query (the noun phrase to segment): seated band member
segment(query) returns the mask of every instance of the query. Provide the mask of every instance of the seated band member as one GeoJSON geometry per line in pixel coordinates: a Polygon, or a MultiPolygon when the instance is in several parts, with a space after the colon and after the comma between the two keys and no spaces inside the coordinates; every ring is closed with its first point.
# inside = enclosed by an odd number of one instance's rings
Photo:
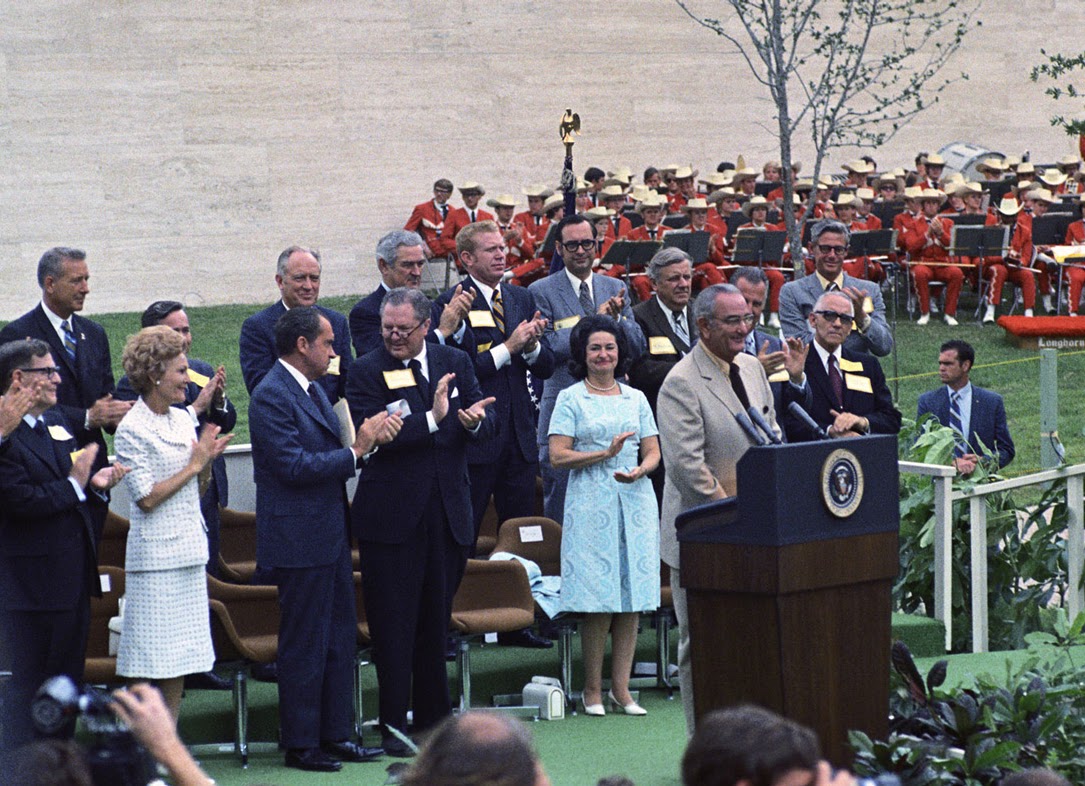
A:
{"type": "Polygon", "coordinates": [[[946,286],[944,309],[944,321],[952,327],[959,324],[955,317],[964,276],[962,268],[951,261],[947,251],[952,223],[948,218],[938,217],[945,196],[942,192],[931,188],[923,189],[918,199],[921,209],[920,214],[911,222],[907,224],[898,236],[898,245],[909,254],[911,274],[914,282],[920,314],[917,324],[924,325],[930,321],[930,295],[929,284],[931,280],[943,281],[946,286]]]}

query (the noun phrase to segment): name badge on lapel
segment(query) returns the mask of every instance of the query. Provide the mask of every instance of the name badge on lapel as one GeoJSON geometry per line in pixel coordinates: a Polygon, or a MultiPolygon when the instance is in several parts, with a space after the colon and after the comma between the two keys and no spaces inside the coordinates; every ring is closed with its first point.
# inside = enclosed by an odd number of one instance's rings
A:
{"type": "Polygon", "coordinates": [[[558,320],[554,324],[555,331],[571,328],[575,326],[580,321],[581,317],[577,315],[558,320]]]}
{"type": "Polygon", "coordinates": [[[205,387],[210,381],[209,377],[189,368],[187,372],[189,380],[196,384],[201,388],[205,387]]]}
{"type": "Polygon", "coordinates": [[[849,373],[845,373],[845,384],[848,389],[869,394],[873,394],[872,385],[871,380],[867,377],[849,373]]]}
{"type": "Polygon", "coordinates": [[[75,451],[70,452],[70,459],[73,466],[82,454],[83,455],[86,451],[85,447],[75,451]]]}
{"type": "Polygon", "coordinates": [[[392,390],[416,386],[416,381],[413,372],[409,369],[404,369],[385,371],[383,373],[385,382],[389,390],[392,390]]]}
{"type": "Polygon", "coordinates": [[[471,310],[468,314],[468,320],[472,328],[497,327],[493,315],[491,311],[487,309],[471,310]]]}
{"type": "Polygon", "coordinates": [[[73,436],[63,425],[55,424],[47,427],[48,432],[51,438],[58,441],[74,440],[73,436]]]}
{"type": "Polygon", "coordinates": [[[340,373],[340,362],[341,358],[337,355],[330,360],[326,373],[328,375],[334,375],[338,376],[340,373]]]}
{"type": "Polygon", "coordinates": [[[666,336],[654,336],[649,338],[649,352],[654,355],[663,354],[677,354],[677,351],[671,340],[666,336]]]}
{"type": "Polygon", "coordinates": [[[842,371],[847,372],[854,372],[861,373],[864,371],[862,363],[840,357],[839,366],[842,371]]]}
{"type": "Polygon", "coordinates": [[[481,354],[491,349],[493,342],[486,342],[484,343],[479,343],[477,346],[477,353],[481,354]]]}

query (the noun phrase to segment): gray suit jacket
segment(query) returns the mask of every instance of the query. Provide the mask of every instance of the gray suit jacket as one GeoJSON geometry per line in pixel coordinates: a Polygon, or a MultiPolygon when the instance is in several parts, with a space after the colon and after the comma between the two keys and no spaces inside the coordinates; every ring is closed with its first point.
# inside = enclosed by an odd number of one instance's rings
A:
{"type": "MultiPolygon", "coordinates": [[[[549,422],[558,393],[575,382],[567,367],[570,357],[569,338],[571,329],[580,318],[586,316],[578,298],[578,293],[574,292],[563,270],[530,284],[529,291],[534,297],[542,318],[549,320],[542,341],[554,354],[555,369],[551,377],[545,380],[540,408],[537,436],[539,448],[547,448],[549,422]]],[[[634,360],[644,351],[646,344],[642,330],[634,318],[630,303],[630,296],[623,282],[610,277],[592,274],[592,293],[596,308],[620,292],[625,292],[625,305],[618,325],[628,340],[634,360]]],[[[545,460],[545,451],[541,451],[541,460],[545,460]]]]}
{"type": "MultiPolygon", "coordinates": [[[[798,336],[808,343],[812,337],[808,317],[818,299],[824,292],[817,275],[811,274],[799,279],[785,283],[780,292],[780,316],[784,337],[798,336]]],[[[886,320],[885,304],[878,284],[844,274],[844,287],[854,287],[865,291],[870,297],[874,307],[870,323],[863,333],[854,328],[843,346],[849,350],[887,357],[892,350],[893,338],[886,320]]]]}
{"type": "MultiPolygon", "coordinates": [[[[668,374],[660,390],[657,405],[657,416],[663,460],[667,468],[663,499],[661,527],[661,559],[672,567],[679,567],[679,547],[674,523],[678,514],[692,507],[737,494],[736,464],[752,443],[733,417],[743,410],[728,378],[699,342],[668,374]]],[[[781,431],[776,421],[772,393],[762,366],[757,359],[746,354],[735,357],[751,406],[758,408],[779,436],[781,431]]]]}

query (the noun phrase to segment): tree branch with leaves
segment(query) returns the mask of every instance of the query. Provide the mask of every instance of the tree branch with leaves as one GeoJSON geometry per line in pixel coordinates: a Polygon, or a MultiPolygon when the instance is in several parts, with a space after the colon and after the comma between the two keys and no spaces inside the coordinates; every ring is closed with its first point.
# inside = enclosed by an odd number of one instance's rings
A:
{"type": "Polygon", "coordinates": [[[1068,135],[1082,137],[1081,146],[1085,150],[1085,109],[1085,89],[1077,88],[1072,80],[1076,72],[1085,72],[1085,52],[1075,55],[1053,54],[1041,49],[1041,53],[1048,61],[1033,68],[1030,75],[1032,82],[1049,81],[1056,83],[1045,88],[1044,93],[1054,100],[1071,99],[1077,104],[1078,119],[1069,118],[1062,114],[1055,114],[1050,119],[1051,125],[1062,128],[1068,135]]]}

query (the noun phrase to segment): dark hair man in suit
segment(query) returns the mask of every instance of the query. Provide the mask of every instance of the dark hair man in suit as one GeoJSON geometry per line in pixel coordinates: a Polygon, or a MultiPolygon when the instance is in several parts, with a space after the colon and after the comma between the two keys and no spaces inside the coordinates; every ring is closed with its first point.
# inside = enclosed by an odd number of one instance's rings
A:
{"type": "Polygon", "coordinates": [[[278,586],[280,614],[277,663],[281,734],[286,766],[309,771],[339,771],[342,762],[367,762],[383,752],[350,741],[354,718],[351,700],[357,626],[345,482],[354,475],[358,462],[395,437],[401,425],[399,417],[382,412],[362,421],[350,447],[340,443],[339,423],[320,381],[336,354],[336,337],[330,322],[316,307],[291,307],[275,322],[274,347],[278,357],[253,391],[249,409],[257,514],[257,561],[261,569],[270,569],[272,582],[278,586]]]}
{"type": "Polygon", "coordinates": [[[918,403],[918,418],[930,413],[943,425],[955,428],[962,436],[954,452],[954,465],[963,476],[973,473],[987,450],[997,455],[997,467],[1002,468],[1009,464],[1015,456],[1015,447],[1009,432],[1003,400],[1000,395],[972,384],[969,377],[975,356],[973,347],[963,340],[950,340],[941,345],[938,359],[939,375],[944,387],[921,394],[918,403]]]}

